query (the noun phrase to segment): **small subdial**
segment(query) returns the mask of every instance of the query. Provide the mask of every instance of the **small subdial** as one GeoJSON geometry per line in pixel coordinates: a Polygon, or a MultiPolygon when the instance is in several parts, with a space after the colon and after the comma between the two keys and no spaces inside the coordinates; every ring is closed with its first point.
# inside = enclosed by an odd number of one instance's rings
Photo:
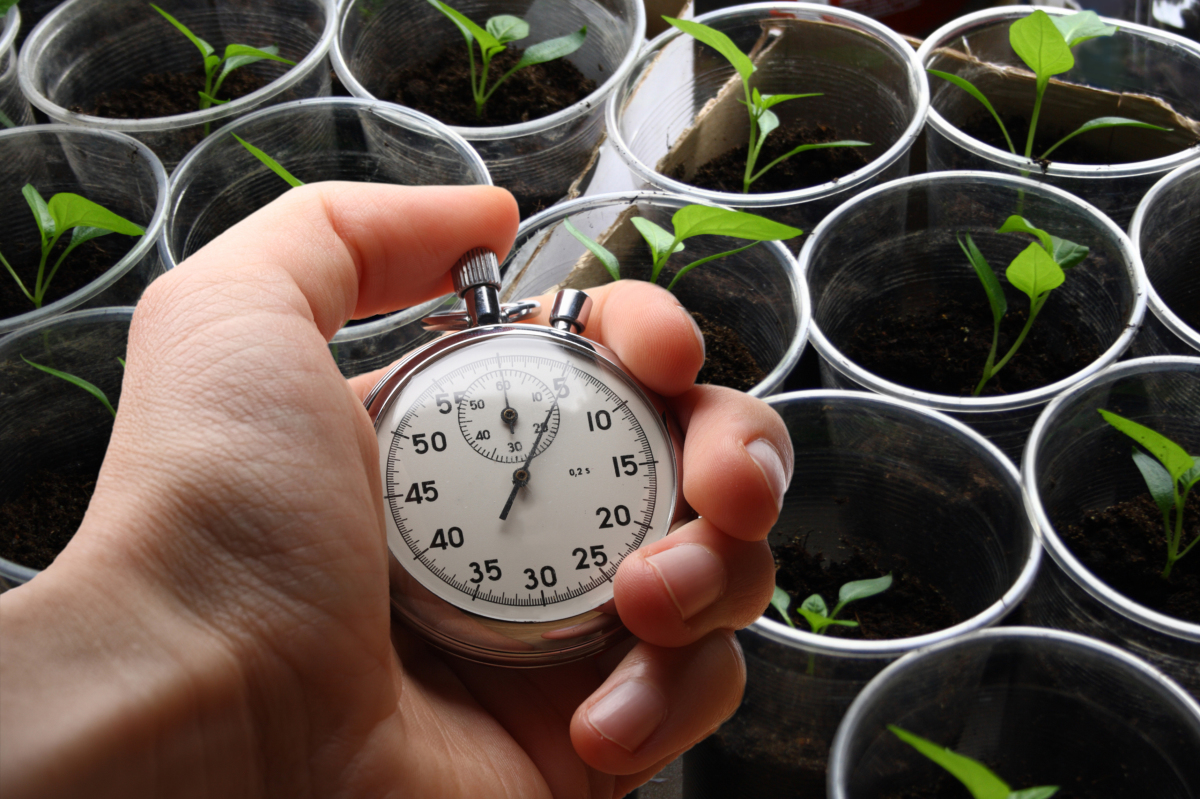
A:
{"type": "Polygon", "coordinates": [[[537,378],[523,371],[511,369],[496,369],[478,378],[463,392],[458,407],[458,426],[467,443],[478,453],[499,463],[524,463],[530,455],[530,451],[536,440],[537,448],[535,455],[541,455],[551,444],[558,429],[560,416],[553,391],[537,378]]]}

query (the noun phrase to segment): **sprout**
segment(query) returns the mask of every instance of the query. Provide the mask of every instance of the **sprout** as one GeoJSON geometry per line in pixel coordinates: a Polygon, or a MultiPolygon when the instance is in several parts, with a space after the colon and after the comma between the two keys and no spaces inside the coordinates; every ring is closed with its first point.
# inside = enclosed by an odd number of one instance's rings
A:
{"type": "MultiPolygon", "coordinates": [[[[100,401],[107,410],[115,417],[116,411],[103,390],[91,383],[75,375],[30,361],[22,355],[21,358],[29,365],[53,376],[61,379],[86,391],[100,401]]],[[[118,358],[123,368],[126,362],[122,359],[118,358]]]]}
{"type": "Polygon", "coordinates": [[[961,782],[975,799],[1048,799],[1059,791],[1059,786],[1043,786],[1014,791],[992,771],[978,761],[952,751],[894,725],[888,725],[887,729],[903,741],[944,769],[961,782]]]}
{"type": "MultiPolygon", "coordinates": [[[[813,632],[819,635],[825,634],[828,628],[833,625],[852,627],[859,626],[857,621],[841,620],[836,618],[839,612],[851,602],[871,597],[882,593],[892,586],[893,579],[890,573],[878,578],[849,582],[842,585],[839,591],[838,603],[831,613],[822,597],[818,594],[810,595],[796,611],[807,620],[813,632]]],[[[771,602],[789,626],[797,627],[788,614],[792,598],[786,591],[776,586],[771,602]]]]}
{"type": "Polygon", "coordinates": [[[234,138],[248,151],[272,171],[291,186],[296,187],[304,186],[304,182],[299,180],[273,158],[257,147],[247,142],[236,134],[230,133],[234,138]]]}

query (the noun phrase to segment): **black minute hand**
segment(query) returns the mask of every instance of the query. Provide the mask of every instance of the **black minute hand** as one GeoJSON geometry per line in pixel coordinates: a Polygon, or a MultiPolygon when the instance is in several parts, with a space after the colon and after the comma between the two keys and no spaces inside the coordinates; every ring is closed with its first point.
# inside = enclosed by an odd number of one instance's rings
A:
{"type": "Polygon", "coordinates": [[[534,440],[529,453],[523,465],[513,473],[513,488],[500,515],[500,520],[506,520],[518,493],[520,489],[528,483],[530,478],[529,465],[537,453],[537,449],[542,437],[548,428],[548,424],[557,405],[557,400],[555,400],[534,440]]]}

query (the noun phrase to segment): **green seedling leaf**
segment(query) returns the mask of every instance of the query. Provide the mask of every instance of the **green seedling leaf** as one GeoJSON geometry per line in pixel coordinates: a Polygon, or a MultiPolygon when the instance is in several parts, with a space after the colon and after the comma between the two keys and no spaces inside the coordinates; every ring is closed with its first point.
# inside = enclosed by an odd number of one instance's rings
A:
{"type": "Polygon", "coordinates": [[[1006,275],[1010,283],[1030,297],[1032,302],[1043,294],[1056,288],[1064,282],[1065,278],[1064,272],[1040,244],[1030,244],[1027,248],[1017,255],[1006,271],[1006,275]]]}
{"type": "Polygon", "coordinates": [[[518,17],[510,15],[497,15],[489,19],[486,24],[486,30],[501,44],[525,38],[529,35],[529,24],[518,17]]]}
{"type": "Polygon", "coordinates": [[[997,231],[998,233],[1021,232],[1036,236],[1041,242],[1047,253],[1052,255],[1053,251],[1052,237],[1046,231],[1035,227],[1022,217],[1017,215],[1010,215],[997,231]]]}
{"type": "Polygon", "coordinates": [[[22,355],[21,358],[29,365],[53,376],[61,379],[86,391],[99,400],[108,411],[115,417],[116,412],[103,390],[89,382],[72,374],[30,361],[22,355]]]}
{"type": "Polygon", "coordinates": [[[761,109],[757,117],[758,121],[760,137],[765,137],[780,126],[780,121],[778,117],[774,112],[765,109],[761,109]]]}
{"type": "Polygon", "coordinates": [[[193,45],[197,47],[206,59],[215,52],[213,47],[204,40],[198,37],[190,31],[190,29],[171,15],[151,2],[151,7],[155,10],[184,35],[193,45]]]}
{"type": "Polygon", "coordinates": [[[791,601],[791,596],[782,588],[775,586],[771,600],[771,604],[779,613],[786,623],[794,628],[795,626],[790,617],[789,612],[791,601]]]}
{"type": "Polygon", "coordinates": [[[824,95],[822,93],[786,94],[764,95],[759,95],[757,89],[755,89],[755,105],[765,110],[771,108],[780,103],[791,100],[819,96],[824,95]]]}
{"type": "Polygon", "coordinates": [[[634,217],[631,221],[646,241],[651,250],[654,262],[658,263],[673,254],[683,250],[685,245],[681,242],[675,245],[675,236],[673,236],[660,226],[642,217],[634,217]]]}
{"type": "Polygon", "coordinates": [[[503,49],[503,44],[490,33],[459,12],[439,0],[427,0],[434,6],[456,23],[468,38],[468,45],[472,37],[477,40],[485,51],[503,49]]]}
{"type": "Polygon", "coordinates": [[[1043,786],[1041,787],[1032,788],[1012,792],[1007,799],[1048,799],[1056,794],[1061,789],[1057,786],[1043,786]]]}
{"type": "Polygon", "coordinates": [[[1097,410],[1107,422],[1140,444],[1166,468],[1173,480],[1180,480],[1184,475],[1197,466],[1193,458],[1180,446],[1165,436],[1145,426],[1104,409],[1097,410]]]}
{"type": "Polygon", "coordinates": [[[818,615],[823,618],[828,617],[828,609],[826,604],[822,597],[818,594],[813,594],[804,600],[801,606],[801,610],[818,615]]]}
{"type": "Polygon", "coordinates": [[[199,96],[210,103],[216,105],[224,104],[230,102],[229,100],[218,99],[202,91],[198,91],[199,96]]]}
{"type": "Polygon", "coordinates": [[[72,236],[68,249],[72,249],[92,239],[111,234],[114,231],[97,227],[81,226],[75,228],[72,232],[72,236]]]}
{"type": "Polygon", "coordinates": [[[1170,513],[1175,505],[1175,482],[1168,470],[1157,460],[1153,457],[1135,446],[1132,450],[1132,457],[1147,486],[1148,490],[1158,506],[1164,518],[1164,523],[1168,522],[1170,513]]]}
{"type": "Polygon", "coordinates": [[[231,133],[231,135],[247,150],[272,171],[292,187],[299,187],[305,184],[293,175],[268,154],[235,134],[231,133]]]}
{"type": "Polygon", "coordinates": [[[887,729],[903,741],[940,766],[960,781],[971,793],[975,799],[1010,799],[1011,788],[991,770],[974,759],[963,756],[894,725],[888,725],[887,729]]]}
{"type": "Polygon", "coordinates": [[[9,116],[2,111],[0,111],[0,124],[5,128],[12,128],[18,126],[9,116]]]}
{"type": "Polygon", "coordinates": [[[675,235],[682,241],[695,236],[704,234],[721,235],[752,241],[769,241],[789,239],[803,234],[802,230],[748,212],[698,205],[689,205],[676,211],[672,218],[675,235]]]}
{"type": "Polygon", "coordinates": [[[541,42],[525,49],[521,58],[518,63],[509,73],[525,67],[546,62],[564,57],[578,50],[584,43],[587,31],[586,24],[580,30],[565,36],[541,42]]]}
{"type": "Polygon", "coordinates": [[[992,105],[983,94],[983,93],[967,80],[951,73],[930,69],[926,69],[928,73],[945,80],[962,89],[984,106],[996,121],[1008,145],[1010,152],[1016,153],[1015,147],[999,115],[992,105]]]}
{"type": "Polygon", "coordinates": [[[996,274],[977,247],[969,234],[965,234],[965,241],[960,237],[959,243],[984,287],[993,313],[994,325],[998,327],[1007,310],[1007,301],[1000,283],[996,274]]]}
{"type": "Polygon", "coordinates": [[[841,147],[873,146],[871,143],[853,140],[841,140],[832,142],[802,145],[775,159],[752,176],[751,182],[756,180],[777,164],[797,154],[810,150],[841,147]]]}
{"type": "Polygon", "coordinates": [[[31,209],[36,223],[41,234],[43,248],[57,232],[55,221],[45,201],[32,184],[25,184],[22,189],[22,193],[31,209]]]}
{"type": "Polygon", "coordinates": [[[1052,247],[1052,256],[1062,269],[1071,269],[1086,259],[1090,251],[1088,247],[1051,235],[1052,247]]]}
{"type": "Polygon", "coordinates": [[[620,280],[619,264],[615,255],[597,242],[581,232],[568,220],[563,220],[563,226],[567,231],[584,245],[604,266],[614,280],[620,280]]]}
{"type": "Polygon", "coordinates": [[[1061,145],[1076,136],[1090,131],[1115,127],[1131,127],[1151,129],[1169,133],[1173,129],[1122,117],[1111,116],[1092,119],[1073,132],[1064,137],[1044,152],[1039,160],[1044,160],[1061,145]]]}
{"type": "Polygon", "coordinates": [[[1065,16],[1055,16],[1051,19],[1070,49],[1087,40],[1103,36],[1113,36],[1119,28],[1104,24],[1100,17],[1093,11],[1084,11],[1065,16]]]}
{"type": "Polygon", "coordinates": [[[752,62],[727,35],[701,23],[663,16],[665,21],[703,43],[713,48],[728,60],[738,73],[743,81],[747,81],[755,71],[755,67],[752,62]]]}
{"type": "Polygon", "coordinates": [[[239,44],[231,44],[226,47],[223,66],[220,75],[222,79],[235,69],[264,60],[270,60],[294,66],[295,62],[285,58],[278,56],[278,47],[274,45],[261,49],[239,44]]]}
{"type": "Polygon", "coordinates": [[[53,217],[58,230],[64,230],[79,226],[88,226],[126,235],[139,236],[145,232],[142,227],[77,194],[69,193],[60,193],[53,196],[48,205],[48,210],[53,217]]]}
{"type": "Polygon", "coordinates": [[[893,579],[890,573],[879,578],[849,582],[842,585],[839,591],[839,604],[845,604],[880,594],[892,586],[893,579]]]}
{"type": "Polygon", "coordinates": [[[1016,21],[1010,26],[1009,37],[1011,46],[1016,53],[1036,75],[1038,93],[1043,92],[1051,77],[1068,71],[1074,67],[1075,61],[1065,39],[1048,14],[1038,9],[1028,16],[1016,21]]]}

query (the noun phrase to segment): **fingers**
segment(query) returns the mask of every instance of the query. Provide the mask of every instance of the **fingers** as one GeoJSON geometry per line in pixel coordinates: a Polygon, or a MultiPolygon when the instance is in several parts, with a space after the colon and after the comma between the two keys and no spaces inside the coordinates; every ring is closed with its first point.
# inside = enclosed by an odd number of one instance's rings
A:
{"type": "Polygon", "coordinates": [[[590,766],[610,774],[638,774],[659,765],[663,760],[692,746],[737,710],[745,680],[745,668],[739,647],[730,631],[716,631],[684,648],[662,648],[640,642],[596,691],[576,711],[571,721],[571,739],[576,751],[590,766]]]}

